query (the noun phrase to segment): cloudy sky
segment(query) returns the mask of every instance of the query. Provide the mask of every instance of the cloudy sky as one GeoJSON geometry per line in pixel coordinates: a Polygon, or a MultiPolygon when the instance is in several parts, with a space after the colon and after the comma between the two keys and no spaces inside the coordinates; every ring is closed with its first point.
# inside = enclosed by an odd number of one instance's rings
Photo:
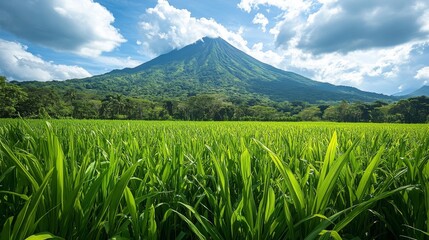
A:
{"type": "Polygon", "coordinates": [[[416,89],[429,83],[429,1],[425,0],[172,0],[26,0],[15,1],[0,0],[0,75],[5,75],[10,80],[26,81],[31,80],[45,81],[87,77],[126,67],[134,67],[159,55],[192,43],[205,36],[222,37],[234,46],[260,60],[285,70],[296,72],[312,79],[335,84],[353,86],[363,90],[389,94],[416,89]]]}

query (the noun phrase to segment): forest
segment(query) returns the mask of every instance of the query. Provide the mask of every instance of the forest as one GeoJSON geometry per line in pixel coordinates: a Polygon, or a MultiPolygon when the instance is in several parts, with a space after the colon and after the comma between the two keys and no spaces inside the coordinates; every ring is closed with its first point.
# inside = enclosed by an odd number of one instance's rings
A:
{"type": "Polygon", "coordinates": [[[415,97],[392,102],[377,101],[373,102],[321,102],[314,104],[301,101],[287,101],[277,102],[266,98],[262,98],[249,95],[240,95],[228,96],[221,94],[197,94],[183,99],[171,98],[146,99],[141,97],[126,96],[121,94],[105,94],[85,92],[71,88],[62,91],[49,87],[23,87],[8,82],[6,78],[0,76],[0,118],[41,118],[45,119],[54,118],[62,119],[66,118],[75,119],[125,119],[148,120],[186,120],[219,121],[325,121],[348,122],[384,122],[407,123],[422,123],[429,122],[429,98],[425,96],[415,97]]]}

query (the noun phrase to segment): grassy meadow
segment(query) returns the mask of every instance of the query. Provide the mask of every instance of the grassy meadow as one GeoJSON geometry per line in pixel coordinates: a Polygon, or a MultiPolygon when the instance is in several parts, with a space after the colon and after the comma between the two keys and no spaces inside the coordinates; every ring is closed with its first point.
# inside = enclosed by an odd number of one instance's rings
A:
{"type": "Polygon", "coordinates": [[[48,120],[0,120],[0,239],[246,239],[429,239],[429,125],[314,123],[228,122],[191,122],[48,120]]]}

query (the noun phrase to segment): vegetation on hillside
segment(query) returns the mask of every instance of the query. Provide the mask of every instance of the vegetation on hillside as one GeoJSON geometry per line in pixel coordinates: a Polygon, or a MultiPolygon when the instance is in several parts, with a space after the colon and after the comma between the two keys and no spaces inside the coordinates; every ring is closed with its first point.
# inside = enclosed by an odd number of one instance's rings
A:
{"type": "Polygon", "coordinates": [[[237,49],[222,39],[203,38],[202,40],[178,50],[160,56],[135,68],[118,70],[84,79],[79,79],[63,81],[41,82],[24,82],[19,84],[34,88],[48,87],[60,91],[64,89],[72,89],[90,94],[105,95],[109,94],[148,99],[152,101],[160,101],[166,99],[176,99],[182,101],[191,96],[206,94],[221,94],[227,96],[235,96],[243,98],[269,99],[276,102],[289,101],[303,101],[313,103],[320,101],[359,101],[394,100],[394,97],[362,91],[353,87],[337,86],[312,80],[300,75],[278,69],[261,62],[237,49]]]}
{"type": "Polygon", "coordinates": [[[134,119],[157,120],[210,120],[221,121],[226,120],[283,121],[317,121],[362,122],[388,122],[423,123],[429,121],[429,98],[424,96],[401,100],[395,103],[387,103],[380,101],[370,103],[358,102],[350,103],[345,101],[339,102],[321,102],[317,104],[311,104],[300,101],[287,101],[277,102],[264,98],[260,98],[244,95],[202,94],[180,99],[159,98],[158,100],[152,100],[115,94],[102,95],[89,93],[70,88],[59,90],[47,87],[34,87],[26,86],[22,88],[11,83],[7,83],[5,77],[0,77],[0,117],[7,118],[20,116],[26,118],[64,118],[87,119],[134,119]]]}

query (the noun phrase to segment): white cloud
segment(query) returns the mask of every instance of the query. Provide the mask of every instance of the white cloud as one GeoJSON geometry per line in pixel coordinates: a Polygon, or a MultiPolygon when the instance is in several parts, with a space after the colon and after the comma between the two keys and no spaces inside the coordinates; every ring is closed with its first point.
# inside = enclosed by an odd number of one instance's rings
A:
{"type": "Polygon", "coordinates": [[[99,65],[107,66],[109,67],[104,70],[108,71],[112,69],[132,68],[142,64],[142,62],[138,60],[136,60],[131,57],[118,57],[104,56],[100,56],[93,60],[99,65]]]}
{"type": "Polygon", "coordinates": [[[178,9],[171,5],[165,0],[159,0],[157,5],[153,8],[148,9],[142,20],[139,24],[143,33],[142,37],[142,54],[154,57],[167,52],[173,49],[177,49],[193,43],[206,36],[211,37],[220,37],[227,41],[235,47],[263,62],[279,67],[283,57],[272,50],[264,51],[264,47],[263,43],[257,43],[251,48],[247,47],[247,42],[242,36],[244,30],[241,26],[237,32],[230,31],[225,27],[212,19],[200,18],[191,17],[191,12],[185,9],[178,9]]]}
{"type": "Polygon", "coordinates": [[[165,53],[173,49],[181,48],[194,42],[206,36],[211,37],[221,37],[240,49],[245,51],[248,50],[247,43],[241,35],[242,29],[235,32],[230,31],[222,25],[218,23],[213,19],[201,18],[196,18],[191,16],[191,12],[185,9],[178,9],[170,5],[168,1],[164,0],[158,0],[157,6],[147,9],[139,25],[142,32],[142,53],[149,56],[154,57],[160,54],[165,53]]]}
{"type": "Polygon", "coordinates": [[[37,56],[27,51],[27,47],[19,43],[7,41],[0,39],[0,75],[5,75],[10,80],[26,81],[35,80],[41,81],[58,80],[62,80],[76,78],[82,78],[91,76],[91,74],[81,67],[56,64],[52,62],[48,62],[37,56]]]}
{"type": "Polygon", "coordinates": [[[261,5],[266,6],[271,6],[276,7],[284,11],[286,11],[290,18],[291,17],[298,16],[301,12],[308,11],[312,5],[312,1],[310,0],[241,0],[239,4],[237,6],[241,9],[247,12],[249,12],[253,9],[259,9],[260,4],[261,5]]]}
{"type": "Polygon", "coordinates": [[[427,67],[424,67],[418,70],[416,75],[415,76],[416,79],[429,79],[429,66],[425,66],[427,67]]]}
{"type": "Polygon", "coordinates": [[[0,1],[0,28],[1,28],[17,36],[38,44],[60,51],[66,51],[75,53],[84,56],[95,57],[99,55],[103,52],[110,52],[126,40],[112,24],[115,21],[113,15],[104,7],[98,3],[91,0],[67,0],[45,1],[21,0],[19,1],[0,1]]]}
{"type": "Polygon", "coordinates": [[[261,25],[261,28],[264,33],[266,30],[266,26],[268,25],[269,21],[265,16],[266,15],[260,14],[262,13],[257,13],[254,18],[252,22],[252,23],[261,25]]]}
{"type": "MultiPolygon", "coordinates": [[[[412,41],[420,40],[428,36],[429,32],[425,30],[423,17],[425,3],[421,0],[392,0],[388,2],[379,0],[349,0],[347,1],[336,1],[325,3],[315,12],[302,19],[303,23],[297,34],[299,38],[298,46],[315,54],[320,54],[334,52],[348,53],[357,50],[362,50],[376,48],[381,48],[397,46],[412,41]]],[[[278,40],[279,45],[284,42],[278,40]]]]}
{"type": "Polygon", "coordinates": [[[399,46],[381,49],[377,49],[354,51],[346,54],[336,53],[331,53],[319,55],[314,55],[303,50],[295,47],[280,50],[278,53],[283,56],[283,60],[280,65],[284,70],[286,67],[299,72],[305,72],[307,76],[318,81],[327,82],[338,85],[344,85],[357,87],[363,90],[387,93],[394,93],[399,85],[403,85],[408,87],[418,85],[417,82],[408,80],[405,84],[399,75],[401,71],[407,68],[413,51],[418,45],[413,43],[407,43],[399,46]]]}
{"type": "MultiPolygon", "coordinates": [[[[396,92],[399,86],[410,89],[420,85],[421,81],[413,79],[414,73],[413,58],[418,51],[423,51],[421,46],[428,44],[429,22],[427,17],[429,13],[428,4],[421,0],[392,0],[388,5],[385,1],[361,0],[338,1],[334,0],[302,0],[284,1],[262,0],[242,0],[237,6],[248,13],[261,7],[276,7],[284,12],[280,17],[270,18],[274,25],[268,32],[273,36],[278,47],[264,52],[262,43],[255,44],[251,50],[250,54],[259,59],[285,70],[293,71],[316,80],[341,85],[353,86],[368,91],[382,92],[387,94],[396,92]]],[[[425,59],[422,55],[419,59],[425,59]]]]}
{"type": "Polygon", "coordinates": [[[265,45],[261,42],[258,43],[254,44],[251,49],[249,49],[247,53],[249,54],[260,61],[269,64],[278,68],[279,68],[283,67],[281,65],[284,60],[284,57],[278,54],[278,53],[271,50],[263,51],[264,46],[265,45]]]}

